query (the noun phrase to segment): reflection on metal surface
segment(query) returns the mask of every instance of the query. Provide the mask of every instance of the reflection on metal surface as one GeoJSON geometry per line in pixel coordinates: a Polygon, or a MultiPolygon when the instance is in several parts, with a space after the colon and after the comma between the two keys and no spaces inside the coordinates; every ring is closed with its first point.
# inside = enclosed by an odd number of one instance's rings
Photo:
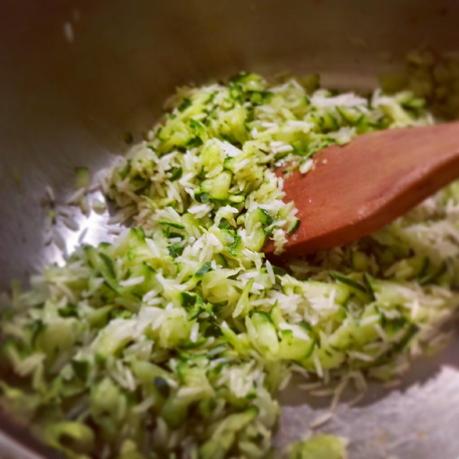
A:
{"type": "MultiPolygon", "coordinates": [[[[386,389],[378,385],[371,385],[367,397],[355,406],[350,406],[345,403],[339,405],[334,416],[321,430],[345,436],[351,440],[349,449],[351,458],[369,458],[373,459],[406,458],[428,459],[441,458],[455,459],[458,455],[458,446],[455,440],[458,432],[459,418],[459,356],[456,338],[447,349],[433,359],[423,357],[416,361],[398,388],[386,389]]],[[[301,394],[297,391],[294,395],[290,394],[283,407],[279,433],[277,438],[279,447],[286,446],[290,441],[300,438],[308,432],[310,420],[328,411],[328,401],[324,400],[319,403],[310,397],[307,404],[301,402],[301,394]]]]}
{"type": "Polygon", "coordinates": [[[99,191],[89,192],[82,195],[87,203],[87,213],[83,212],[79,205],[56,205],[55,208],[57,215],[55,224],[48,226],[45,231],[45,246],[42,257],[48,263],[56,263],[62,265],[65,261],[65,255],[69,255],[79,247],[86,244],[94,245],[103,242],[113,242],[117,235],[123,231],[124,227],[118,224],[111,222],[108,210],[101,212],[96,212],[92,207],[95,200],[107,206],[103,194],[99,191]]]}

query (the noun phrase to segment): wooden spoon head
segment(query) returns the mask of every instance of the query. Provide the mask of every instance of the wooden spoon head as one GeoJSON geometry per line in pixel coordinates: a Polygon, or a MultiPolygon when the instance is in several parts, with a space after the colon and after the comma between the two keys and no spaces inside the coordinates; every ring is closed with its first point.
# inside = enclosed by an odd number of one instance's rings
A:
{"type": "MultiPolygon", "coordinates": [[[[297,231],[288,238],[285,255],[301,255],[323,249],[327,249],[354,241],[379,229],[401,215],[459,175],[459,122],[434,126],[394,129],[362,135],[343,147],[337,146],[328,147],[315,156],[313,169],[305,175],[296,172],[286,177],[284,185],[285,201],[295,203],[301,223],[297,231]]],[[[272,246],[267,246],[266,253],[272,253],[272,246]]]]}

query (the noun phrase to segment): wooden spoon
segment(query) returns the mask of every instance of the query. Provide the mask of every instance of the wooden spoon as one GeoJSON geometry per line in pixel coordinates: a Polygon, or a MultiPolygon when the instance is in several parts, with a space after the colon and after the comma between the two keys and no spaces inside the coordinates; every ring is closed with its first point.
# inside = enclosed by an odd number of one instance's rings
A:
{"type": "MultiPolygon", "coordinates": [[[[297,231],[289,237],[283,256],[301,255],[346,244],[374,232],[403,214],[427,197],[459,176],[459,122],[431,126],[393,129],[361,135],[344,146],[330,146],[315,155],[313,169],[304,175],[297,172],[285,178],[284,189],[286,193],[285,202],[293,201],[298,210],[298,217],[301,223],[297,231]]],[[[270,244],[265,251],[270,254],[273,250],[270,244]]]]}

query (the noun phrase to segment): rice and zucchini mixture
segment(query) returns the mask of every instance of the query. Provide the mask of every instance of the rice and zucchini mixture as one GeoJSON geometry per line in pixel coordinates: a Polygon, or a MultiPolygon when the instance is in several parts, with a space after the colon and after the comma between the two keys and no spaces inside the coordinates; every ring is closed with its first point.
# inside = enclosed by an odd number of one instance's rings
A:
{"type": "Polygon", "coordinates": [[[324,435],[297,444],[288,452],[273,451],[273,436],[280,409],[276,396],[294,370],[328,384],[357,375],[389,381],[405,370],[411,356],[423,350],[459,302],[459,296],[454,290],[459,280],[459,183],[454,183],[376,235],[353,244],[277,266],[268,260],[261,249],[272,240],[278,253],[298,225],[293,204],[283,202],[282,179],[273,172],[281,164],[309,173],[315,152],[330,144],[344,144],[357,135],[375,130],[434,122],[424,100],[405,90],[390,95],[378,89],[368,97],[320,89],[315,75],[271,84],[257,74],[241,74],[222,84],[180,88],[170,102],[165,118],[108,173],[102,188],[129,227],[114,243],[79,247],[62,266],[50,266],[32,279],[29,291],[14,291],[1,323],[2,404],[30,424],[39,437],[71,458],[200,458],[204,459],[282,457],[286,454],[293,458],[344,457],[344,441],[324,435]]]}

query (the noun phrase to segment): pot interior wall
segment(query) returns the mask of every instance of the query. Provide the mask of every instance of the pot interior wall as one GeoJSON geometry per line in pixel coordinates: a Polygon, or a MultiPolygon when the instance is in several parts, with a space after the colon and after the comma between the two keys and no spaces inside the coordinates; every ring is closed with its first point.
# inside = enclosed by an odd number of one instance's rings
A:
{"type": "MultiPolygon", "coordinates": [[[[459,47],[459,3],[453,1],[409,0],[386,0],[382,2],[326,0],[231,0],[125,1],[121,0],[20,2],[7,0],[3,7],[0,43],[0,288],[6,288],[12,278],[24,280],[46,262],[47,252],[43,249],[45,213],[42,206],[46,185],[51,185],[59,197],[72,190],[74,167],[85,165],[96,171],[125,149],[124,135],[131,131],[137,140],[159,114],[164,100],[177,85],[211,80],[242,70],[260,71],[267,76],[284,72],[321,72],[325,85],[362,89],[374,87],[377,75],[401,65],[405,52],[420,46],[429,46],[443,52],[455,52],[459,47]]],[[[442,459],[454,459],[459,453],[459,440],[455,434],[459,420],[459,378],[455,354],[446,352],[442,358],[420,373],[424,374],[421,385],[408,384],[405,394],[391,394],[344,414],[345,426],[331,428],[355,438],[353,449],[356,458],[383,457],[377,429],[364,430],[364,424],[380,422],[386,429],[388,438],[402,443],[393,450],[403,452],[402,458],[432,458],[432,451],[442,451],[442,459]],[[435,420],[435,426],[424,423],[421,429],[440,432],[405,440],[409,432],[408,424],[429,416],[435,420]],[[378,409],[385,415],[378,417],[378,409]]],[[[280,444],[301,436],[310,409],[297,398],[286,409],[281,425],[280,444]]]]}

